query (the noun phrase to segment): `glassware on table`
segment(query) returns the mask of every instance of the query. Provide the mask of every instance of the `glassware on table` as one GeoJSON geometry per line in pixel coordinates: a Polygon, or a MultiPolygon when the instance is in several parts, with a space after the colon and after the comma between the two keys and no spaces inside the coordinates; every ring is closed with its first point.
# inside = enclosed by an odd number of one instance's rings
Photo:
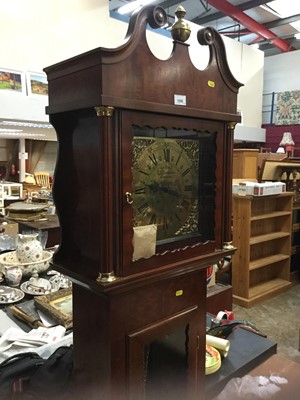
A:
{"type": "Polygon", "coordinates": [[[2,251],[6,251],[15,250],[16,248],[16,242],[17,238],[15,236],[11,236],[3,233],[4,234],[0,234],[0,252],[2,251]]]}

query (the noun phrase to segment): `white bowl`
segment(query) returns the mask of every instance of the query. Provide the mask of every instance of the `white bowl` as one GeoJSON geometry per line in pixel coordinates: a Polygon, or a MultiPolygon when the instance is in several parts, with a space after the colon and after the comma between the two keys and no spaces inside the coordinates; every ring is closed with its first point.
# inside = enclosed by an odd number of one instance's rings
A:
{"type": "Polygon", "coordinates": [[[53,255],[53,253],[49,251],[43,251],[42,258],[43,259],[36,262],[24,263],[20,263],[17,256],[15,250],[10,252],[4,253],[0,255],[0,265],[1,269],[6,266],[19,266],[22,270],[23,276],[30,275],[34,272],[40,273],[48,269],[51,260],[53,255]]]}

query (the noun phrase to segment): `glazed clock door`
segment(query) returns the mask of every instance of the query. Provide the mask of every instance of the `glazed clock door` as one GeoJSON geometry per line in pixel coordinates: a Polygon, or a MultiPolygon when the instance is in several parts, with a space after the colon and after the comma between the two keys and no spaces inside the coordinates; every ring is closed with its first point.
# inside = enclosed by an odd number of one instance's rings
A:
{"type": "Polygon", "coordinates": [[[157,228],[156,240],[161,243],[179,239],[183,237],[197,235],[198,231],[198,174],[199,142],[185,139],[146,137],[135,136],[133,140],[132,189],[133,212],[133,226],[145,226],[155,224],[157,228]]]}
{"type": "Polygon", "coordinates": [[[122,112],[122,150],[131,156],[122,158],[123,190],[123,269],[120,275],[126,275],[165,265],[175,260],[181,262],[186,259],[208,253],[221,246],[220,230],[216,223],[220,218],[222,198],[221,182],[218,178],[222,165],[223,154],[219,151],[223,138],[223,127],[222,123],[188,119],[184,118],[133,112],[122,112]]]}

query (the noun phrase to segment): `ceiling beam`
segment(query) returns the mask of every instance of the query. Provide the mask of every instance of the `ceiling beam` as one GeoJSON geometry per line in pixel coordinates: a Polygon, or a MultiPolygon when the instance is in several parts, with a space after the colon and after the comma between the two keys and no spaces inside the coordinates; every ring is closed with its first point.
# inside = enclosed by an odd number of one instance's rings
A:
{"type": "MultiPolygon", "coordinates": [[[[225,18],[223,17],[227,15],[222,12],[218,12],[206,16],[204,17],[196,17],[191,21],[200,25],[203,25],[216,20],[218,19],[225,18]]],[[[266,0],[251,0],[247,2],[236,7],[240,10],[244,11],[266,4],[266,0]]]]}
{"type": "Polygon", "coordinates": [[[273,28],[292,23],[297,21],[300,20],[300,14],[297,14],[292,16],[284,18],[280,18],[269,22],[263,25],[267,27],[268,28],[273,28]]]}
{"type": "Polygon", "coordinates": [[[272,44],[282,51],[282,52],[286,52],[292,50],[290,44],[286,41],[277,37],[274,33],[263,25],[257,22],[242,11],[230,3],[226,0],[208,0],[208,3],[225,14],[225,15],[229,16],[243,25],[243,26],[259,36],[271,40],[272,44]]]}
{"type": "Polygon", "coordinates": [[[178,0],[164,0],[166,1],[159,2],[159,6],[164,7],[162,8],[166,9],[170,7],[174,6],[178,4],[185,3],[183,2],[187,0],[182,0],[181,2],[178,0]]]}
{"type": "MultiPolygon", "coordinates": [[[[278,27],[292,23],[297,21],[300,20],[300,14],[297,14],[292,16],[284,18],[280,18],[269,22],[262,25],[269,29],[278,27]]],[[[229,30],[230,27],[226,28],[217,30],[221,33],[230,36],[233,38],[237,38],[243,35],[252,34],[250,33],[253,33],[246,29],[239,29],[238,32],[234,30],[229,30]]],[[[294,34],[290,34],[285,36],[281,36],[281,39],[289,39],[294,37],[294,34]]],[[[269,43],[269,40],[266,40],[267,43],[269,43]]],[[[260,40],[258,37],[258,41],[260,40]]]]}

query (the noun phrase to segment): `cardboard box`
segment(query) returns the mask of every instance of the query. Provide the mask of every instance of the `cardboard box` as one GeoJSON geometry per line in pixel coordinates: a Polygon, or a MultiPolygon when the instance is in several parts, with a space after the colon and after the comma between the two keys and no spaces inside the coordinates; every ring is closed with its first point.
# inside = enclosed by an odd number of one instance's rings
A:
{"type": "Polygon", "coordinates": [[[282,182],[266,182],[262,183],[250,182],[245,181],[238,184],[234,184],[232,187],[232,193],[241,196],[251,195],[254,196],[264,196],[278,194],[286,192],[286,184],[282,182]]]}
{"type": "Polygon", "coordinates": [[[0,234],[5,234],[10,236],[15,237],[18,235],[19,229],[19,224],[13,221],[8,221],[2,218],[0,218],[0,234]]]}
{"type": "Polygon", "coordinates": [[[211,287],[211,286],[215,285],[216,281],[216,271],[217,267],[214,265],[207,267],[206,280],[207,278],[207,287],[211,287]]]}

